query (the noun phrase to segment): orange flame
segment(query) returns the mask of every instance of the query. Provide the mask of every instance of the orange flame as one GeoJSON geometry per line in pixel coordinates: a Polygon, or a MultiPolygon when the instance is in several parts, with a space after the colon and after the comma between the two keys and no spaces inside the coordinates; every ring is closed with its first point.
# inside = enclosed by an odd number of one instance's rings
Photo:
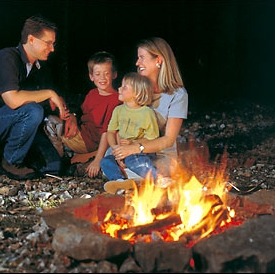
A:
{"type": "Polygon", "coordinates": [[[144,241],[152,241],[157,238],[166,241],[177,241],[182,240],[187,244],[194,243],[206,237],[217,228],[224,226],[229,223],[234,215],[234,211],[229,208],[226,203],[227,192],[225,171],[226,167],[225,162],[222,162],[218,170],[210,165],[203,165],[206,174],[206,178],[202,184],[195,175],[188,176],[188,173],[178,169],[177,175],[170,179],[170,185],[163,187],[163,181],[167,178],[159,178],[157,183],[155,183],[149,173],[144,181],[130,193],[126,193],[125,198],[125,205],[121,213],[114,215],[110,210],[101,226],[101,231],[113,237],[118,238],[118,233],[125,230],[125,233],[120,234],[120,238],[131,242],[135,242],[141,239],[144,241]],[[170,225],[165,222],[165,228],[155,229],[146,226],[160,220],[164,220],[170,216],[180,216],[180,223],[173,223],[176,219],[172,217],[170,225]],[[142,230],[142,233],[135,233],[142,230]],[[137,228],[136,230],[128,228],[137,228]]]}

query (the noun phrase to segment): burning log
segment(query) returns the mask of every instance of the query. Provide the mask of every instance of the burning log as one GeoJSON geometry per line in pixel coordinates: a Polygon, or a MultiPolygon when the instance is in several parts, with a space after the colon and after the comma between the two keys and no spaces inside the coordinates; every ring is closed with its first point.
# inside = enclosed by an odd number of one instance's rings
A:
{"type": "Polygon", "coordinates": [[[140,234],[142,235],[146,234],[150,234],[153,231],[160,231],[160,232],[171,227],[176,226],[182,223],[181,218],[179,215],[175,214],[161,220],[157,220],[151,223],[143,225],[133,227],[129,227],[129,228],[117,231],[117,237],[122,239],[124,236],[129,235],[135,236],[140,234]]]}
{"type": "Polygon", "coordinates": [[[213,208],[217,206],[222,205],[223,203],[221,199],[218,195],[213,194],[209,194],[205,196],[204,199],[205,202],[211,202],[212,206],[210,207],[213,208]]]}
{"type": "Polygon", "coordinates": [[[156,216],[161,215],[159,214],[163,214],[170,213],[172,210],[173,209],[171,205],[166,205],[164,206],[155,208],[154,207],[151,211],[152,214],[156,216]]]}
{"type": "Polygon", "coordinates": [[[220,205],[215,207],[215,211],[209,211],[207,215],[200,221],[200,223],[193,227],[191,232],[187,232],[183,233],[180,237],[181,241],[183,239],[187,241],[188,243],[192,243],[193,244],[202,238],[206,237],[206,235],[208,235],[217,229],[218,229],[222,222],[228,218],[228,212],[226,208],[227,207],[221,206],[220,205]]]}

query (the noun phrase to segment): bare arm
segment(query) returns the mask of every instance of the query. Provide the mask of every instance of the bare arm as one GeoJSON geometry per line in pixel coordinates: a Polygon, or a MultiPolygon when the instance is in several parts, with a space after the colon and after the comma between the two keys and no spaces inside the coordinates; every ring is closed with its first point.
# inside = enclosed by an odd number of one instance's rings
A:
{"type": "Polygon", "coordinates": [[[6,105],[13,109],[15,109],[27,103],[34,102],[39,103],[49,99],[58,107],[61,119],[65,119],[66,117],[66,113],[65,109],[64,102],[56,92],[50,89],[45,89],[41,90],[33,91],[22,90],[18,91],[16,90],[12,90],[2,93],[2,97],[6,105]]]}
{"type": "MultiPolygon", "coordinates": [[[[161,137],[157,138],[153,140],[147,140],[142,143],[145,148],[143,153],[154,153],[160,151],[173,145],[176,140],[181,128],[183,119],[181,118],[168,118],[167,125],[166,123],[165,135],[161,137]]],[[[139,144],[137,143],[133,143],[133,144],[125,146],[119,146],[114,149],[113,154],[118,159],[123,159],[128,156],[135,153],[140,153],[139,144]]]]}
{"type": "Polygon", "coordinates": [[[107,133],[106,132],[102,134],[101,137],[97,153],[94,160],[90,162],[86,169],[87,172],[89,177],[93,178],[93,177],[97,176],[100,170],[100,162],[101,160],[104,156],[108,147],[107,137],[107,133]]]}
{"type": "Polygon", "coordinates": [[[108,131],[106,134],[108,143],[113,150],[118,144],[117,140],[118,136],[117,135],[117,131],[108,131]]]}

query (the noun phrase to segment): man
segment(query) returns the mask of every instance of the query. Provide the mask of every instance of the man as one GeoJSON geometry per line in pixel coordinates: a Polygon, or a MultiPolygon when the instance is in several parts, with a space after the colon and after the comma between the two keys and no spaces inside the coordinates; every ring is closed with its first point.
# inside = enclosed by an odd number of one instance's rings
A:
{"type": "Polygon", "coordinates": [[[24,161],[32,145],[40,126],[44,119],[44,112],[47,105],[53,110],[58,111],[60,118],[64,120],[69,117],[69,112],[65,106],[64,100],[54,91],[49,71],[44,63],[48,58],[50,53],[54,52],[57,28],[55,24],[41,16],[32,16],[25,21],[21,34],[21,41],[17,47],[8,47],[0,50],[0,143],[3,148],[2,165],[2,172],[10,178],[18,180],[25,179],[31,179],[38,176],[36,170],[25,164],[24,161]]]}

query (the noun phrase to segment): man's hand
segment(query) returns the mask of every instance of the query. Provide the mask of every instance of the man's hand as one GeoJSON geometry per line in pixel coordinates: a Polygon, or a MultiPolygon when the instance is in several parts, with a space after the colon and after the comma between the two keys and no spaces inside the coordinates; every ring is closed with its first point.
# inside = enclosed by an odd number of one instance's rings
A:
{"type": "Polygon", "coordinates": [[[70,110],[68,109],[64,100],[63,97],[59,96],[59,100],[55,100],[57,99],[55,97],[49,98],[49,103],[52,111],[54,111],[58,106],[60,115],[59,115],[62,120],[66,120],[70,118],[70,110]],[[64,108],[64,113],[62,112],[63,110],[64,108]],[[62,105],[63,107],[63,108],[61,107],[62,105]]]}

